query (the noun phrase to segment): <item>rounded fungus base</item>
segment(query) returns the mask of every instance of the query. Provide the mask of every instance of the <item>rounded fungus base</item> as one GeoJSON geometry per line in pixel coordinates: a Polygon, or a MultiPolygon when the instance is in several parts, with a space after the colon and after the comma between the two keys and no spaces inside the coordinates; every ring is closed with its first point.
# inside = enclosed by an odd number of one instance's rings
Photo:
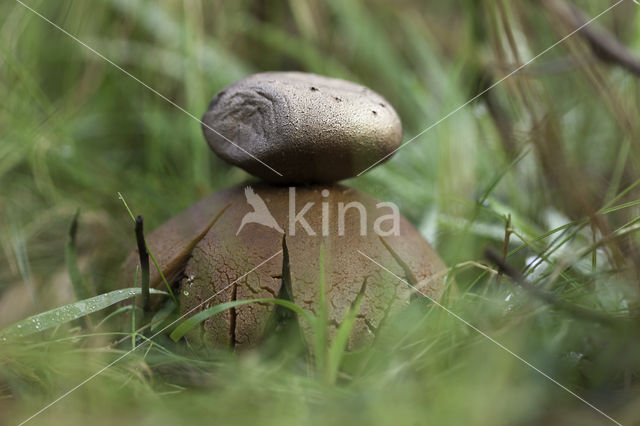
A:
{"type": "MultiPolygon", "coordinates": [[[[293,234],[290,223],[290,194],[286,189],[258,183],[252,189],[265,203],[280,228],[285,232],[290,266],[292,301],[312,313],[317,313],[321,247],[324,252],[325,296],[331,337],[356,297],[363,291],[361,307],[349,342],[350,349],[370,342],[385,317],[391,312],[407,304],[415,290],[361,254],[365,254],[434,299],[441,297],[444,287],[442,273],[444,266],[437,254],[408,221],[399,216],[399,234],[383,236],[373,232],[374,221],[390,212],[377,206],[377,200],[352,188],[339,185],[296,187],[294,212],[300,213],[306,204],[313,203],[303,216],[314,235],[310,235],[301,223],[296,223],[293,234]],[[340,204],[345,205],[356,201],[364,207],[364,220],[359,209],[348,209],[344,217],[344,235],[339,235],[338,221],[340,204]],[[323,235],[323,219],[328,217],[327,235],[323,235]],[[360,236],[363,223],[367,232],[360,236]]],[[[278,297],[282,288],[283,254],[279,254],[253,271],[256,266],[281,251],[283,234],[276,229],[257,223],[242,224],[243,217],[254,210],[245,199],[246,187],[238,186],[215,194],[171,220],[179,222],[225,209],[197,242],[192,243],[187,255],[178,262],[168,262],[167,258],[185,253],[180,244],[156,245],[166,233],[173,233],[176,228],[169,223],[149,236],[150,246],[161,264],[182,264],[182,270],[173,274],[179,283],[180,314],[193,311],[190,315],[218,304],[235,300],[278,297]]],[[[192,345],[214,345],[231,346],[239,349],[254,347],[260,343],[275,305],[255,303],[238,307],[211,317],[185,336],[192,345]]],[[[305,337],[309,342],[311,331],[302,319],[299,323],[305,337]]],[[[192,236],[184,239],[195,238],[200,227],[192,225],[192,236]]],[[[156,280],[155,286],[164,285],[156,280]]]]}

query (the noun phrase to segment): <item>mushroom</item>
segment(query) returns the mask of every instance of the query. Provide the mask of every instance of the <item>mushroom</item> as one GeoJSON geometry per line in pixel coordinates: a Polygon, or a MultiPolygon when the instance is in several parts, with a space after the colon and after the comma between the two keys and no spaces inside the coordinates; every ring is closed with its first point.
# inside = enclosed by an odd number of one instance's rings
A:
{"type": "MultiPolygon", "coordinates": [[[[349,342],[350,349],[366,344],[374,337],[387,315],[405,305],[416,291],[436,300],[442,295],[444,263],[414,227],[389,203],[383,203],[357,190],[334,183],[339,179],[355,175],[360,155],[372,163],[389,154],[399,142],[401,127],[395,112],[381,96],[356,84],[304,73],[265,73],[251,76],[232,85],[216,96],[204,118],[205,123],[244,147],[250,153],[283,173],[276,179],[259,162],[205,127],[205,134],[212,149],[229,161],[269,181],[229,188],[212,194],[170,220],[148,236],[147,241],[167,279],[179,293],[180,312],[192,315],[215,304],[244,299],[288,297],[302,308],[318,313],[320,272],[323,267],[326,304],[330,338],[354,300],[361,294],[361,305],[349,342]],[[379,113],[365,118],[362,108],[371,108],[372,104],[385,105],[379,113]],[[341,98],[332,102],[339,106],[329,107],[331,96],[341,98]],[[320,250],[324,251],[324,264],[320,264],[320,250]],[[287,255],[289,268],[283,267],[287,255]],[[284,237],[286,253],[281,250],[284,237]],[[273,183],[293,185],[287,188],[273,183]],[[290,276],[282,277],[284,269],[290,276]]],[[[191,344],[232,346],[238,349],[254,347],[263,340],[267,326],[276,311],[274,305],[255,303],[234,308],[208,319],[185,336],[191,344]]],[[[130,280],[135,270],[138,254],[133,251],[124,265],[124,278],[130,280]]],[[[159,273],[151,271],[151,285],[156,288],[162,285],[159,273]]],[[[308,325],[300,321],[302,333],[310,339],[308,325]]]]}
{"type": "Polygon", "coordinates": [[[251,75],[222,90],[212,101],[202,119],[204,135],[211,149],[223,159],[270,183],[289,184],[329,183],[352,177],[380,159],[385,158],[400,146],[402,135],[401,122],[393,107],[380,95],[363,86],[343,80],[299,72],[269,72],[251,75]],[[275,174],[265,163],[283,176],[275,174]]]}

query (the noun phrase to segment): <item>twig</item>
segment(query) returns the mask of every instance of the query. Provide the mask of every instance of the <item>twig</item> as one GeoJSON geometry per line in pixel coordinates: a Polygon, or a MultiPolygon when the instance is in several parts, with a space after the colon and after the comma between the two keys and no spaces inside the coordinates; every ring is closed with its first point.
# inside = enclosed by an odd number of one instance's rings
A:
{"type": "MultiPolygon", "coordinates": [[[[633,53],[612,34],[602,27],[591,25],[584,28],[577,33],[588,43],[593,54],[603,62],[616,64],[626,69],[630,72],[640,77],[640,59],[633,55],[633,53]]],[[[544,2],[548,8],[555,14],[567,25],[573,28],[577,28],[588,22],[591,18],[581,9],[570,2],[564,2],[566,6],[555,0],[548,0],[544,2]]]]}
{"type": "Polygon", "coordinates": [[[485,256],[488,260],[497,265],[497,267],[514,281],[522,288],[533,296],[556,308],[564,311],[577,318],[597,322],[603,325],[611,327],[616,327],[620,325],[615,319],[606,314],[584,308],[562,301],[554,295],[544,291],[526,281],[519,271],[504,261],[499,253],[490,247],[485,248],[485,256]]]}

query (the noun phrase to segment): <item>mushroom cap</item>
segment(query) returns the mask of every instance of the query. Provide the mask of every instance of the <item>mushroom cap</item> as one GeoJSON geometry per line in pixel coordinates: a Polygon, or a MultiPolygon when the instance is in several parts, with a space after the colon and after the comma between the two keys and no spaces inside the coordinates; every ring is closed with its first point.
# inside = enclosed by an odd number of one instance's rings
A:
{"type": "Polygon", "coordinates": [[[387,160],[400,145],[402,138],[402,126],[396,111],[382,96],[363,86],[349,81],[300,72],[266,72],[252,75],[236,82],[221,91],[212,101],[202,119],[204,135],[211,149],[223,159],[268,182],[282,184],[329,183],[352,177],[382,159],[387,160]]]}
{"type": "MultiPolygon", "coordinates": [[[[291,297],[294,303],[316,314],[320,299],[319,288],[320,252],[323,245],[326,304],[331,337],[355,298],[362,292],[362,303],[349,342],[350,349],[365,344],[373,338],[384,318],[390,313],[408,303],[415,290],[396,277],[401,277],[430,298],[439,299],[444,289],[443,274],[444,264],[432,248],[407,220],[398,215],[399,232],[395,235],[381,236],[373,230],[374,222],[391,213],[391,208],[378,206],[379,201],[357,190],[340,185],[295,187],[295,205],[291,211],[289,189],[257,183],[252,190],[264,202],[278,225],[286,234],[291,280],[291,297]],[[292,232],[289,215],[300,215],[307,203],[315,203],[302,215],[315,235],[310,235],[298,221],[292,232]],[[344,212],[344,233],[340,235],[339,209],[355,202],[362,204],[364,211],[352,206],[344,212]],[[393,273],[389,273],[363,255],[370,257],[393,273]],[[364,222],[366,233],[361,236],[361,227],[364,222]],[[328,233],[322,232],[326,220],[328,233]]],[[[242,225],[245,215],[256,210],[247,200],[246,187],[239,186],[215,193],[174,218],[148,236],[147,240],[160,266],[179,283],[180,311],[191,315],[214,305],[234,300],[279,297],[283,283],[282,233],[273,227],[251,222],[242,225]]],[[[193,346],[219,345],[249,348],[261,342],[267,324],[275,309],[273,304],[249,304],[213,316],[185,336],[193,346]]],[[[135,253],[125,265],[126,276],[133,276],[135,269],[135,253]]],[[[311,331],[305,321],[299,321],[303,333],[309,340],[311,331]]],[[[160,288],[164,287],[157,274],[152,274],[152,286],[160,288]]],[[[386,232],[393,223],[386,221],[379,228],[386,232]]]]}

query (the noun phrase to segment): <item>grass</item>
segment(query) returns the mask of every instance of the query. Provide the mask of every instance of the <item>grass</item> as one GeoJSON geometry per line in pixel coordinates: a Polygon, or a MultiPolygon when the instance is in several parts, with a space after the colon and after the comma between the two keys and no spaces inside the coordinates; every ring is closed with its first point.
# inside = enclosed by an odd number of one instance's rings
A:
{"type": "MultiPolygon", "coordinates": [[[[448,280],[454,283],[444,305],[619,422],[629,425],[638,421],[640,342],[638,338],[639,210],[640,87],[637,77],[616,63],[606,62],[577,34],[399,151],[392,160],[347,183],[383,200],[394,201],[437,249],[451,269],[448,280]],[[532,292],[484,257],[486,246],[508,253],[505,261],[537,291],[532,292]],[[568,305],[611,319],[613,326],[575,315],[568,305]]],[[[204,356],[161,333],[150,342],[146,340],[175,318],[170,307],[155,317],[149,331],[132,328],[132,309],[114,307],[30,336],[0,341],[0,411],[7,424],[22,421],[135,346],[137,350],[34,419],[32,423],[96,424],[245,423],[278,424],[599,424],[611,421],[436,306],[419,300],[395,318],[371,347],[355,352],[328,350],[325,367],[316,366],[294,348],[235,354],[217,348],[204,356]]],[[[133,225],[118,196],[120,191],[149,231],[207,194],[251,178],[209,153],[198,123],[13,1],[0,3],[0,262],[0,329],[27,317],[75,302],[74,289],[98,295],[116,290],[120,262],[135,243],[133,225]],[[80,209],[73,247],[68,245],[69,225],[80,209]]],[[[120,0],[46,2],[33,0],[26,3],[194,115],[201,116],[211,98],[226,85],[255,71],[296,69],[356,80],[383,94],[402,116],[406,141],[572,31],[557,15],[557,2],[486,0],[424,1],[243,1],[231,2],[120,0]]],[[[628,0],[597,21],[637,55],[640,48],[640,7],[628,0]]],[[[592,17],[613,3],[601,0],[573,0],[592,17]]]]}

